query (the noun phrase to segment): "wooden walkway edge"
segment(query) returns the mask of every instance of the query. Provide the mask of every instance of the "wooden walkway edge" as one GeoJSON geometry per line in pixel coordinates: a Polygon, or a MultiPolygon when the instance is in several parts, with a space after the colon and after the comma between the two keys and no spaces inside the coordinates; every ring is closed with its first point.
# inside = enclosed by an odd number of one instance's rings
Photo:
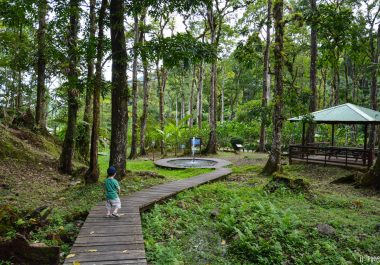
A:
{"type": "Polygon", "coordinates": [[[127,264],[130,265],[147,265],[140,213],[149,208],[155,204],[173,196],[184,190],[198,186],[221,178],[231,173],[231,169],[227,168],[216,168],[215,171],[190,178],[167,183],[151,187],[131,194],[127,196],[121,197],[122,208],[120,210],[120,218],[106,218],[104,202],[100,203],[93,207],[86,219],[69,254],[63,264],[98,265],[127,264]]]}

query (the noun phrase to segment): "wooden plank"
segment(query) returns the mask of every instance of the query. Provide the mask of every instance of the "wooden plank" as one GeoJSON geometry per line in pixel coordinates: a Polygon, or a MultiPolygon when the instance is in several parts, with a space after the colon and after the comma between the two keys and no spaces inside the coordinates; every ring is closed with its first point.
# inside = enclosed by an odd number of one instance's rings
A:
{"type": "Polygon", "coordinates": [[[123,236],[108,236],[89,238],[90,237],[84,238],[78,238],[77,237],[76,242],[80,244],[84,244],[89,242],[96,243],[114,242],[121,243],[126,243],[133,242],[142,241],[143,239],[142,235],[125,235],[123,236]]]}
{"type": "Polygon", "coordinates": [[[134,260],[130,260],[114,261],[97,261],[96,263],[92,262],[81,262],[81,265],[110,265],[125,264],[142,265],[147,265],[147,263],[146,259],[138,259],[134,260]]]}
{"type": "Polygon", "coordinates": [[[122,250],[124,251],[110,251],[106,254],[106,256],[104,252],[96,252],[76,253],[72,253],[76,255],[67,259],[67,260],[72,262],[77,261],[104,261],[125,260],[129,260],[144,259],[145,257],[145,251],[143,250],[128,250],[126,251],[122,250]]]}
{"type": "Polygon", "coordinates": [[[144,244],[144,240],[135,240],[137,241],[125,242],[123,243],[111,241],[107,242],[92,242],[82,243],[76,242],[73,248],[77,247],[94,246],[92,247],[106,246],[121,245],[136,244],[140,244],[140,243],[144,244]]]}
{"type": "Polygon", "coordinates": [[[117,233],[127,231],[137,230],[141,229],[141,225],[129,225],[121,224],[123,225],[111,226],[89,226],[83,227],[81,228],[81,232],[86,233],[93,233],[98,234],[109,233],[111,230],[113,233],[117,233]]]}
{"type": "Polygon", "coordinates": [[[144,244],[142,241],[141,243],[137,243],[119,244],[110,245],[86,246],[76,246],[71,249],[72,254],[73,253],[78,253],[85,252],[85,253],[96,250],[98,252],[118,251],[131,250],[144,250],[144,244]]]}

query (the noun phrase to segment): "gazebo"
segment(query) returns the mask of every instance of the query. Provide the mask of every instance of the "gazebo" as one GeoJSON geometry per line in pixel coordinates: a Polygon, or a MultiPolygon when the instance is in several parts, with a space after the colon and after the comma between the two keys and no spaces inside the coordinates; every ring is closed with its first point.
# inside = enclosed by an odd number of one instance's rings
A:
{"type": "Polygon", "coordinates": [[[289,145],[289,163],[296,161],[301,161],[326,164],[359,167],[370,167],[373,163],[374,157],[374,151],[372,147],[368,148],[367,142],[368,138],[368,125],[375,124],[380,124],[380,112],[352,104],[348,103],[318,111],[305,115],[289,119],[290,122],[302,122],[302,144],[289,145]],[[348,125],[359,124],[364,125],[364,143],[363,148],[349,147],[339,147],[335,146],[335,141],[334,137],[336,124],[344,124],[348,125]],[[305,123],[327,124],[331,124],[332,128],[331,142],[327,144],[315,143],[307,143],[305,136],[305,123]],[[309,117],[313,120],[308,119],[309,117]]]}

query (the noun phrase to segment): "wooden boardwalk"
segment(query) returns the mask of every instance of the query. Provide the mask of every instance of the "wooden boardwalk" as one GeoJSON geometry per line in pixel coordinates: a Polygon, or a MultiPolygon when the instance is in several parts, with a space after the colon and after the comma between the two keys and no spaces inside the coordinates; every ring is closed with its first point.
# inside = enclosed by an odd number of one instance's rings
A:
{"type": "Polygon", "coordinates": [[[140,213],[157,203],[171,197],[184,190],[219,179],[231,173],[230,168],[217,168],[215,171],[190,178],[159,185],[139,191],[121,198],[122,206],[119,212],[121,218],[106,218],[104,202],[100,203],[93,207],[85,221],[69,255],[67,257],[64,264],[98,265],[125,264],[131,264],[140,265],[147,264],[141,221],[140,213]]]}

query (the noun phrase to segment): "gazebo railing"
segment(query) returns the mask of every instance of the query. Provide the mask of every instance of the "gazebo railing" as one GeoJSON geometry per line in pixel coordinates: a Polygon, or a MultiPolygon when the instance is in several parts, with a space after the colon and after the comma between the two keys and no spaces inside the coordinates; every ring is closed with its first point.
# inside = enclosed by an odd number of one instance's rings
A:
{"type": "Polygon", "coordinates": [[[292,163],[292,159],[301,160],[308,162],[322,162],[326,165],[327,164],[339,164],[347,166],[353,165],[357,165],[369,167],[373,164],[373,153],[371,149],[366,150],[358,148],[322,146],[304,145],[289,145],[289,162],[292,163]]]}

